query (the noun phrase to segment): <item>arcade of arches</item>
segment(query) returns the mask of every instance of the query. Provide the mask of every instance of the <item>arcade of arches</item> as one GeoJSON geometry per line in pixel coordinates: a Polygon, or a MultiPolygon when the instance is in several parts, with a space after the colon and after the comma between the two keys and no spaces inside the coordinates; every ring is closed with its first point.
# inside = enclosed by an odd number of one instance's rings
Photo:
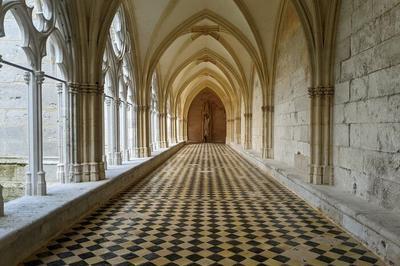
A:
{"type": "Polygon", "coordinates": [[[0,217],[0,265],[13,265],[29,259],[28,264],[92,264],[145,263],[183,265],[192,263],[229,265],[237,263],[245,265],[286,263],[291,264],[400,264],[400,0],[34,0],[0,0],[0,217]],[[121,230],[120,241],[107,246],[107,233],[101,230],[121,230]],[[164,240],[169,220],[177,220],[182,228],[164,240]],[[186,228],[180,217],[193,213],[192,228],[186,228]],[[111,215],[100,218],[92,212],[102,204],[101,209],[111,215]],[[91,217],[96,220],[94,233],[85,233],[91,217]],[[64,236],[56,240],[56,244],[36,253],[63,231],[64,236]],[[78,241],[80,248],[68,249],[68,241],[78,241]],[[150,240],[145,237],[156,228],[161,228],[150,240]],[[145,250],[145,241],[150,241],[156,247],[145,250]],[[107,208],[111,204],[118,206],[118,214],[107,208]],[[166,216],[161,220],[151,218],[159,212],[166,216]],[[201,217],[210,221],[205,230],[201,217]],[[194,239],[185,241],[185,232],[194,239]],[[83,216],[86,222],[75,224],[83,216]]]}

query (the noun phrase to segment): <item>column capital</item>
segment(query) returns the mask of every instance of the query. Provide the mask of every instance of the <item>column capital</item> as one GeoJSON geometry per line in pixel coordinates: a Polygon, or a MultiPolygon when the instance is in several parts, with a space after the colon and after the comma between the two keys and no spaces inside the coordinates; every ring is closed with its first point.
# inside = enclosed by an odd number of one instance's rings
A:
{"type": "Polygon", "coordinates": [[[113,98],[111,98],[107,97],[106,99],[105,97],[105,102],[107,106],[110,106],[112,101],[113,101],[113,98]]]}
{"type": "Polygon", "coordinates": [[[69,88],[69,90],[71,93],[82,94],[103,94],[104,92],[104,85],[101,85],[97,83],[93,84],[83,83],[74,83],[72,82],[68,84],[69,88]]]}
{"type": "Polygon", "coordinates": [[[137,110],[140,111],[145,112],[149,110],[151,108],[147,105],[137,105],[137,110]]]}
{"type": "Polygon", "coordinates": [[[308,88],[308,94],[311,98],[314,97],[324,96],[325,95],[330,96],[334,94],[334,87],[328,87],[318,86],[320,87],[311,88],[313,87],[308,88]]]}
{"type": "Polygon", "coordinates": [[[31,77],[31,72],[28,72],[28,71],[24,73],[24,80],[27,85],[29,85],[31,77]]]}
{"type": "Polygon", "coordinates": [[[274,106],[270,105],[265,105],[261,107],[262,111],[265,112],[274,112],[274,106]]]}
{"type": "Polygon", "coordinates": [[[56,84],[57,92],[59,94],[61,94],[63,90],[63,83],[60,82],[56,84]]]}
{"type": "Polygon", "coordinates": [[[37,84],[41,84],[39,85],[43,84],[45,77],[44,75],[46,74],[42,71],[35,71],[34,73],[36,80],[37,84]]]}
{"type": "Polygon", "coordinates": [[[252,117],[252,113],[244,113],[244,117],[247,118],[251,118],[252,117]]]}

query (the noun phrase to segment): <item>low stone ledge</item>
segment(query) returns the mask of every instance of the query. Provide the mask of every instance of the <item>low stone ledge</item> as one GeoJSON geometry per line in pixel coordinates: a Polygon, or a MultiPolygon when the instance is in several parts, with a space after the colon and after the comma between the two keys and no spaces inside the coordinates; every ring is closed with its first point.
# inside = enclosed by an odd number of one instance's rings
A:
{"type": "Polygon", "coordinates": [[[267,159],[263,159],[235,144],[230,144],[229,146],[257,168],[295,193],[313,207],[321,211],[329,218],[339,225],[390,265],[400,265],[400,215],[392,211],[381,208],[356,197],[352,195],[341,191],[334,187],[305,183],[306,177],[297,170],[283,163],[273,160],[267,159]]]}
{"type": "Polygon", "coordinates": [[[107,179],[102,181],[81,183],[61,184],[48,187],[48,195],[40,197],[26,196],[9,202],[5,204],[5,217],[0,217],[0,265],[16,265],[28,257],[47,243],[61,232],[71,226],[93,209],[104,203],[112,197],[133,184],[138,182],[153,171],[183,147],[185,143],[180,143],[169,148],[158,152],[150,158],[138,159],[124,164],[124,165],[111,167],[106,172],[107,179]]]}

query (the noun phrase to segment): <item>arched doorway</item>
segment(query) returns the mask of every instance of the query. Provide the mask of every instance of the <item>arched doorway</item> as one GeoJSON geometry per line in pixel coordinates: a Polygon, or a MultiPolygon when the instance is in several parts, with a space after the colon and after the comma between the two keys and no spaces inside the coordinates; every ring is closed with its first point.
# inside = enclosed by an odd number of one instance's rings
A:
{"type": "Polygon", "coordinates": [[[210,89],[206,88],[199,93],[193,100],[190,106],[188,114],[188,142],[198,143],[202,142],[225,143],[226,137],[226,113],[225,108],[220,98],[210,89]]]}

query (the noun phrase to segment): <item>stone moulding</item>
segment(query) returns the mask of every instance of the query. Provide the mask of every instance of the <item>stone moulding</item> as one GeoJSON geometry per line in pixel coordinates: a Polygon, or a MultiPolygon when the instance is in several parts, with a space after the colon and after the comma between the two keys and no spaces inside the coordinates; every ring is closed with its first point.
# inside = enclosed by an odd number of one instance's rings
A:
{"type": "Polygon", "coordinates": [[[107,171],[107,179],[95,182],[90,182],[62,184],[49,188],[48,196],[32,197],[23,197],[6,203],[5,208],[5,217],[0,217],[0,265],[16,265],[38,250],[61,232],[72,225],[95,208],[131,185],[138,182],[143,178],[155,170],[184,146],[183,142],[159,152],[151,158],[139,159],[132,164],[125,165],[112,168],[107,171]]]}

